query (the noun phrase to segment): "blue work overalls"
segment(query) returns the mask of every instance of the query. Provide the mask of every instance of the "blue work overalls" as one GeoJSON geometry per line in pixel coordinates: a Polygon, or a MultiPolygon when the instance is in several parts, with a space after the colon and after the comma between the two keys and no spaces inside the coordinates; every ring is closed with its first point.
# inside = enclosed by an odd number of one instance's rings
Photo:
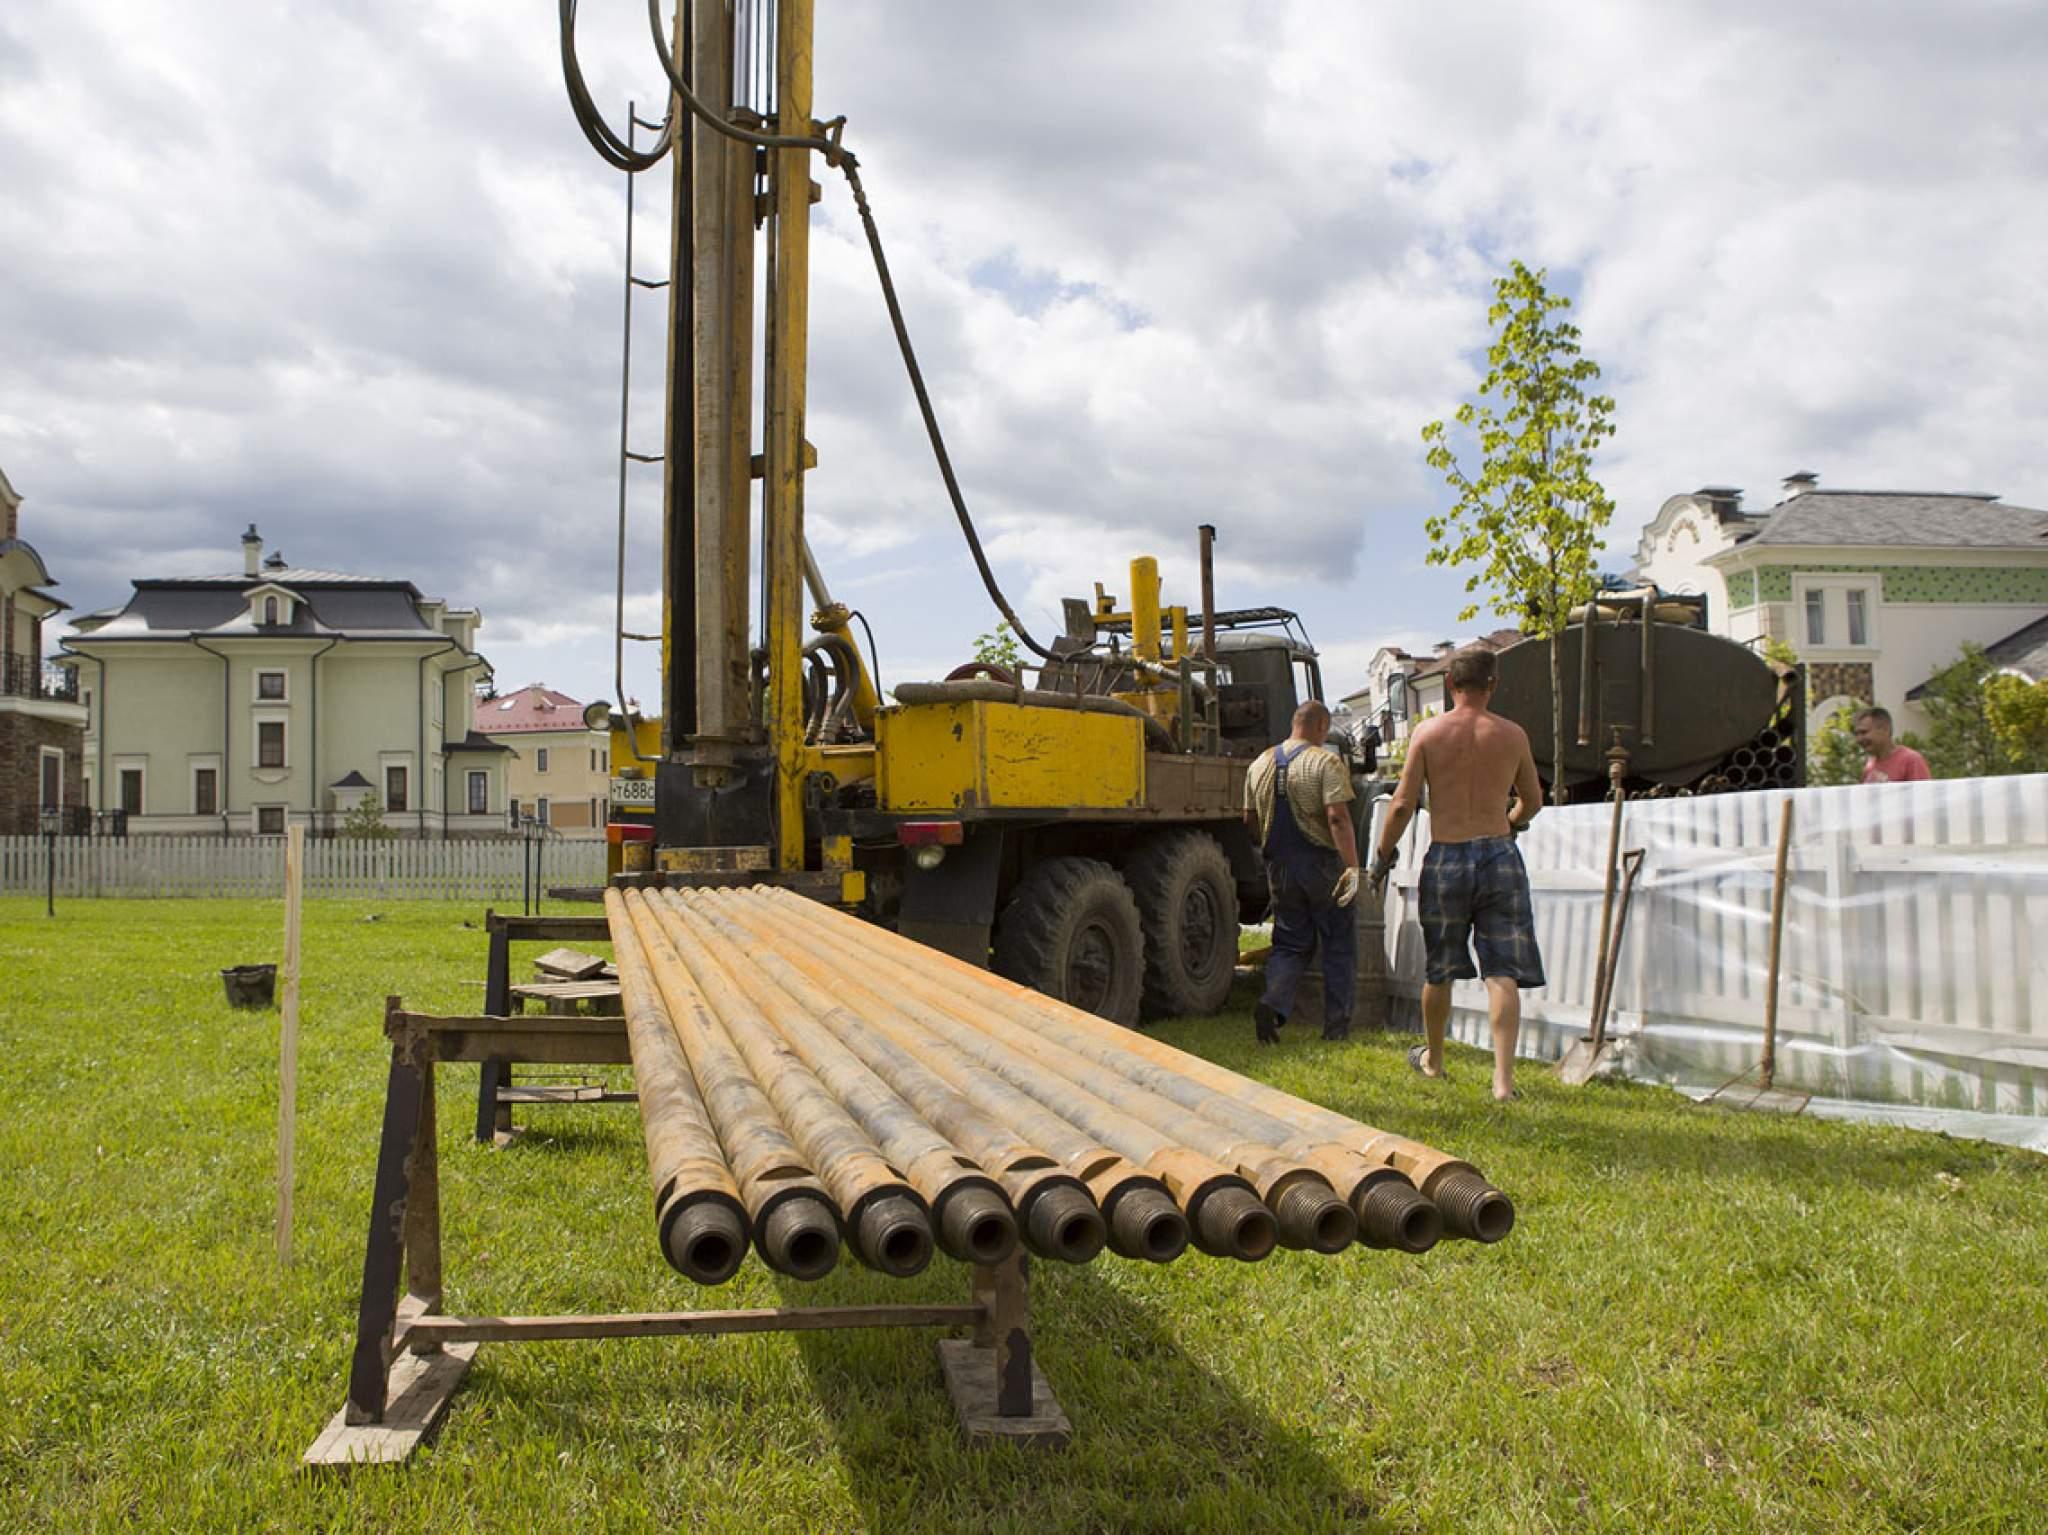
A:
{"type": "Polygon", "coordinates": [[[1287,793],[1288,767],[1309,747],[1305,744],[1274,749],[1273,807],[1263,848],[1271,890],[1272,943],[1262,1000],[1283,1018],[1291,1014],[1298,986],[1320,939],[1323,963],[1325,1036],[1341,1037],[1348,1033],[1356,966],[1356,933],[1352,910],[1337,905],[1333,894],[1344,867],[1338,852],[1309,840],[1296,822],[1287,793]]]}

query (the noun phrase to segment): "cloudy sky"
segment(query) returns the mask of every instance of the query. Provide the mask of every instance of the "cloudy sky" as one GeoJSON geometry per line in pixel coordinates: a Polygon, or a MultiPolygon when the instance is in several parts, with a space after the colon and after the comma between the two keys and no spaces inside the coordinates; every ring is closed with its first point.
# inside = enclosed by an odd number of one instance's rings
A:
{"type": "MultiPolygon", "coordinates": [[[[1222,600],[1299,608],[1346,691],[1375,647],[1457,634],[1461,577],[1425,567],[1422,518],[1444,495],[1420,459],[1418,432],[1476,385],[1490,281],[1515,257],[1551,269],[1619,406],[1601,473],[1617,499],[1614,567],[1663,497],[1707,483],[1739,484],[1764,505],[1794,468],[1838,486],[1985,490],[2048,506],[2041,400],[2048,399],[2047,13],[2036,3],[1696,0],[1633,4],[987,4],[820,0],[817,115],[845,113],[957,464],[998,570],[1029,624],[1054,631],[1060,595],[1122,586],[1132,553],[1160,555],[1173,599],[1192,600],[1195,525],[1218,526],[1222,600]]],[[[624,182],[583,144],[564,101],[549,0],[17,0],[0,11],[0,464],[24,498],[24,528],[81,612],[122,600],[133,577],[236,569],[247,522],[296,563],[395,576],[486,613],[483,643],[505,687],[540,678],[585,698],[609,693],[624,182]]],[[[843,185],[821,173],[813,290],[811,538],[837,594],[872,617],[888,682],[941,672],[992,622],[930,461],[843,185]]],[[[659,97],[640,0],[582,0],[581,45],[593,91],[622,126],[627,97],[659,97]]],[[[628,627],[652,628],[658,603],[658,470],[634,470],[628,627]]],[[[657,450],[663,304],[641,299],[634,445],[657,450]]],[[[667,213],[662,177],[645,177],[641,268],[658,277],[667,213]]],[[[654,695],[644,646],[628,691],[654,695]]]]}

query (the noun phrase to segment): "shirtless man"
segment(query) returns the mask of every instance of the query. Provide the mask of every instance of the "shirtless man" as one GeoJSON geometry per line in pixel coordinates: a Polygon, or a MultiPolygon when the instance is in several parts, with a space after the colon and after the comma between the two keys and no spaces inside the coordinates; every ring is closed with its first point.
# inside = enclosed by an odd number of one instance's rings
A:
{"type": "Polygon", "coordinates": [[[1396,861],[1399,841],[1428,790],[1432,840],[1419,881],[1419,906],[1427,953],[1422,1001],[1426,1043],[1410,1052],[1410,1063],[1427,1078],[1443,1076],[1443,1047],[1455,979],[1485,977],[1495,1061],[1492,1089],[1496,1101],[1514,1097],[1513,1070],[1520,1015],[1518,989],[1544,985],[1527,875],[1514,839],[1541,808],[1541,788],[1526,732],[1489,710],[1496,679],[1496,654],[1477,648],[1458,652],[1447,667],[1451,712],[1421,723],[1410,737],[1404,768],[1381,833],[1372,882],[1380,890],[1396,861]],[[1473,964],[1470,942],[1477,937],[1478,967],[1473,964]]]}

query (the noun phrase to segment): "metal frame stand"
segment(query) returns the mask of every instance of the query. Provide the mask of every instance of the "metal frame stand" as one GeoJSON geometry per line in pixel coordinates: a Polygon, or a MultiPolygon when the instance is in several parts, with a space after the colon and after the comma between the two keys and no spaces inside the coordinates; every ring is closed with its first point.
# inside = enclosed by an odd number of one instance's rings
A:
{"type": "Polygon", "coordinates": [[[939,1342],[942,1369],[964,1434],[972,1441],[990,1439],[1058,1447],[1071,1439],[1071,1427],[1033,1359],[1026,1260],[1020,1255],[994,1266],[972,1266],[972,1300],[951,1305],[880,1305],[543,1316],[444,1316],[434,1067],[448,1061],[600,1066],[631,1061],[622,1019],[585,1017],[443,1017],[407,1013],[396,996],[386,1002],[385,1031],[392,1048],[346,1403],[302,1457],[308,1467],[403,1462],[437,1426],[481,1343],[890,1327],[973,1327],[973,1337],[939,1342]]]}
{"type": "MultiPolygon", "coordinates": [[[[549,916],[501,914],[487,908],[485,915],[488,944],[484,1013],[498,1019],[514,1015],[511,992],[510,945],[513,941],[587,942],[609,940],[609,925],[603,915],[549,916]]],[[[592,1095],[577,1088],[514,1087],[509,1059],[485,1058],[480,1067],[475,1133],[476,1142],[504,1147],[520,1135],[512,1121],[513,1102],[558,1103],[594,1101],[631,1101],[630,1095],[592,1095]]]]}

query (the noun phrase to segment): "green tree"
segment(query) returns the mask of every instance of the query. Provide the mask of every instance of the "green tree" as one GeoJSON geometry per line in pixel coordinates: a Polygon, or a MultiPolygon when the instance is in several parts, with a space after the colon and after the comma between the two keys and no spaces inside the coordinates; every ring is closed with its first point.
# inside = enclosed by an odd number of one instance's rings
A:
{"type": "Polygon", "coordinates": [[[1989,677],[1984,684],[1985,709],[1988,723],[2013,772],[2048,772],[2048,681],[2034,682],[2009,673],[1989,677]]]}
{"type": "MultiPolygon", "coordinates": [[[[1564,795],[1564,754],[1562,635],[1572,608],[1591,599],[1595,586],[1594,559],[1614,503],[1591,473],[1594,450],[1612,434],[1613,399],[1589,391],[1601,375],[1597,364],[1582,354],[1579,329],[1557,315],[1570,308],[1570,299],[1545,288],[1546,272],[1515,261],[1510,274],[1497,280],[1487,320],[1495,333],[1478,397],[1459,406],[1452,419],[1477,439],[1481,465],[1476,475],[1467,473],[1450,442],[1448,422],[1433,421],[1422,430],[1429,465],[1443,475],[1458,499],[1447,512],[1426,518],[1430,564],[1472,566],[1465,592],[1486,593],[1496,614],[1513,619],[1530,634],[1550,639],[1553,746],[1552,794],[1561,803],[1564,795]]],[[[1477,600],[1460,611],[1459,622],[1470,621],[1482,606],[1477,600]]]]}
{"type": "Polygon", "coordinates": [[[338,833],[342,838],[378,841],[391,839],[396,835],[395,830],[384,822],[374,794],[366,793],[361,795],[343,816],[338,833]]]}
{"type": "Polygon", "coordinates": [[[993,632],[980,635],[975,639],[975,661],[980,664],[1002,667],[1015,674],[1023,663],[1022,651],[1007,622],[999,622],[993,632]]]}
{"type": "Polygon", "coordinates": [[[1942,779],[1996,775],[2015,771],[1992,723],[1986,704],[1986,679],[1991,666],[1981,645],[1965,644],[1956,660],[1930,678],[1920,704],[1930,723],[1924,740],[1916,737],[1907,742],[1923,752],[1934,777],[1942,779]]]}
{"type": "Polygon", "coordinates": [[[1853,723],[1858,705],[1844,705],[1834,711],[1809,740],[1808,784],[1815,786],[1843,785],[1860,783],[1865,759],[1862,749],[1853,738],[1853,723]]]}

